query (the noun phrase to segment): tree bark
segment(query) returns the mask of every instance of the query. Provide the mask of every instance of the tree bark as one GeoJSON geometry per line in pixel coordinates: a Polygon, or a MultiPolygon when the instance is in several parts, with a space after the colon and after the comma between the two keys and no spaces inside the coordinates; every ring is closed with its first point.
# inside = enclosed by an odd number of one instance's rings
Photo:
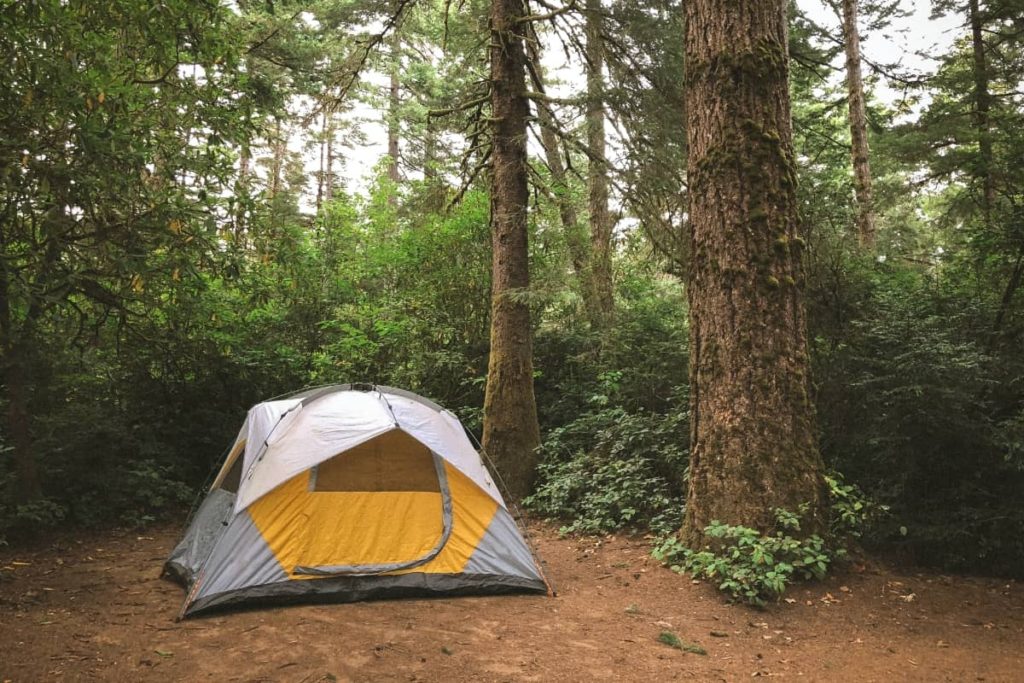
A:
{"type": "Polygon", "coordinates": [[[389,102],[387,136],[387,145],[389,158],[388,177],[394,183],[400,182],[399,161],[400,148],[399,143],[400,137],[399,118],[400,96],[400,78],[399,74],[400,62],[400,39],[396,28],[391,41],[391,55],[389,93],[389,102]]]}
{"type": "Polygon", "coordinates": [[[591,232],[591,265],[598,315],[598,326],[604,329],[610,322],[614,308],[611,245],[613,222],[608,208],[609,194],[608,170],[606,162],[606,146],[603,73],[604,65],[603,22],[601,0],[586,0],[586,55],[588,64],[587,75],[587,113],[586,122],[588,146],[591,152],[588,177],[588,204],[591,232]]]}
{"type": "Polygon", "coordinates": [[[235,198],[238,203],[235,211],[234,240],[237,247],[244,248],[246,239],[246,215],[247,201],[249,197],[250,177],[250,150],[247,144],[240,149],[239,160],[239,170],[235,193],[235,198]]]}
{"type": "Polygon", "coordinates": [[[1003,325],[1011,306],[1014,296],[1024,280],[1024,242],[1022,242],[1018,250],[1017,256],[1009,279],[1002,295],[993,326],[988,347],[990,353],[994,350],[999,338],[1003,325]]]}
{"type": "Polygon", "coordinates": [[[13,500],[18,503],[24,503],[39,499],[42,495],[38,469],[35,461],[28,408],[28,380],[25,354],[21,352],[23,345],[13,345],[4,351],[4,379],[7,397],[7,431],[11,439],[12,453],[15,469],[15,484],[13,492],[13,500]]]}
{"type": "Polygon", "coordinates": [[[969,0],[969,20],[971,28],[972,38],[974,89],[974,117],[979,139],[980,173],[983,185],[982,206],[986,229],[991,225],[991,214],[995,198],[995,187],[992,169],[993,161],[993,153],[990,126],[991,95],[989,89],[988,62],[983,35],[983,21],[978,0],[969,0]]]}
{"type": "Polygon", "coordinates": [[[483,448],[492,460],[512,498],[521,498],[531,491],[536,463],[536,449],[540,441],[533,384],[532,335],[529,305],[525,299],[529,286],[527,214],[528,190],[526,137],[529,108],[525,93],[525,51],[516,19],[527,14],[522,0],[492,0],[490,12],[491,31],[490,62],[492,122],[491,185],[492,281],[490,350],[484,409],[483,448]]]}
{"type": "Polygon", "coordinates": [[[329,114],[328,118],[326,152],[326,167],[325,188],[324,197],[325,201],[329,201],[333,199],[335,178],[333,170],[334,162],[334,136],[335,132],[333,116],[329,114]]]}
{"type": "Polygon", "coordinates": [[[284,139],[283,130],[281,119],[277,119],[275,127],[274,136],[272,144],[272,155],[271,184],[269,190],[269,197],[272,199],[277,196],[283,188],[282,183],[283,178],[286,149],[286,140],[284,139]]]}
{"type": "Polygon", "coordinates": [[[875,240],[875,222],[869,148],[867,137],[866,107],[861,68],[860,36],[857,23],[858,15],[858,0],[843,0],[842,6],[850,130],[851,134],[851,153],[857,208],[857,232],[861,247],[872,248],[875,240]]]}
{"type": "Polygon", "coordinates": [[[321,137],[319,147],[319,169],[317,178],[316,213],[320,213],[325,198],[326,184],[327,141],[328,125],[328,118],[326,108],[322,115],[321,137]]]}
{"type": "Polygon", "coordinates": [[[729,4],[711,0],[686,2],[685,79],[689,158],[691,264],[688,287],[690,330],[691,441],[688,496],[681,538],[691,547],[700,548],[708,541],[703,529],[714,520],[766,531],[774,527],[774,508],[795,511],[807,503],[804,531],[824,529],[826,497],[813,408],[809,395],[809,365],[804,302],[803,241],[799,232],[788,82],[787,2],[783,0],[738,0],[729,4]]]}
{"type": "MultiPolygon", "coordinates": [[[[560,150],[556,123],[552,112],[546,103],[537,103],[537,116],[540,126],[540,135],[546,163],[551,174],[551,191],[558,210],[572,266],[578,282],[588,320],[593,328],[601,324],[602,313],[598,303],[591,266],[590,247],[586,228],[580,221],[576,208],[569,194],[569,186],[560,150]]],[[[539,91],[544,91],[544,71],[536,34],[531,33],[530,52],[533,76],[539,91]]]]}
{"type": "MultiPolygon", "coordinates": [[[[17,342],[11,310],[9,284],[7,272],[0,272],[0,362],[7,405],[6,417],[6,431],[11,441],[15,478],[10,498],[17,503],[25,503],[41,498],[42,492],[38,469],[35,461],[28,406],[29,360],[25,351],[31,348],[31,343],[17,342]]],[[[34,323],[29,319],[21,333],[21,337],[28,337],[34,323]]]]}

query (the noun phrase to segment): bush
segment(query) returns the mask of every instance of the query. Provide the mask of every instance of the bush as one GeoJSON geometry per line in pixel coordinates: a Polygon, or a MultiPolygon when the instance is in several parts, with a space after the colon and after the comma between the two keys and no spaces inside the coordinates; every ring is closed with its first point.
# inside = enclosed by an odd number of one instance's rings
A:
{"type": "Polygon", "coordinates": [[[794,579],[822,579],[834,557],[842,554],[842,549],[830,553],[822,537],[815,535],[797,539],[790,534],[800,532],[799,519],[796,515],[776,508],[777,527],[773,532],[763,534],[749,527],[727,525],[715,520],[704,529],[705,535],[716,540],[715,550],[694,551],[684,547],[676,537],[669,538],[656,548],[653,554],[656,559],[671,562],[672,571],[689,573],[696,578],[718,581],[718,588],[736,600],[759,606],[765,605],[767,601],[779,599],[794,579]]]}
{"type": "Polygon", "coordinates": [[[551,519],[572,520],[561,529],[563,533],[606,533],[630,526],[648,526],[661,532],[678,527],[682,508],[682,484],[687,452],[683,445],[686,432],[686,414],[677,412],[665,415],[640,411],[632,414],[619,407],[598,407],[565,426],[552,430],[542,445],[543,459],[539,469],[539,483],[534,494],[525,499],[524,504],[530,509],[551,519]]]}
{"type": "Polygon", "coordinates": [[[847,306],[857,313],[835,328],[820,322],[815,344],[814,366],[823,453],[829,465],[845,473],[872,497],[891,507],[898,524],[881,525],[870,542],[908,561],[954,571],[978,571],[990,574],[1024,576],[1024,514],[1015,503],[1024,484],[1020,462],[1024,367],[1019,348],[991,343],[979,330],[990,329],[993,303],[955,279],[932,278],[896,267],[878,266],[876,271],[847,274],[861,280],[854,288],[865,298],[847,306]]]}
{"type": "Polygon", "coordinates": [[[831,496],[831,533],[827,539],[815,534],[807,536],[801,534],[801,514],[775,508],[776,527],[765,534],[746,526],[731,526],[715,520],[704,529],[705,536],[715,540],[700,552],[685,547],[676,536],[668,537],[657,544],[652,554],[655,558],[670,564],[673,571],[689,573],[696,578],[716,581],[718,589],[729,594],[733,600],[763,607],[767,602],[780,599],[793,581],[824,578],[833,562],[847,555],[845,544],[852,538],[859,538],[865,529],[884,513],[884,507],[867,500],[855,486],[846,485],[838,475],[827,478],[831,496]]]}

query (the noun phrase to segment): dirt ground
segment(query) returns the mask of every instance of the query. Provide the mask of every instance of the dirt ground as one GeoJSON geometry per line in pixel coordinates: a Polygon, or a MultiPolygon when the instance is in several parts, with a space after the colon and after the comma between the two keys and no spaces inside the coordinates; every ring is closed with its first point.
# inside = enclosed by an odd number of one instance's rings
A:
{"type": "Polygon", "coordinates": [[[549,527],[534,525],[530,532],[560,595],[413,600],[253,609],[173,622],[183,597],[182,588],[159,578],[160,568],[180,529],[173,527],[62,539],[32,551],[0,550],[0,682],[25,683],[44,681],[213,681],[315,683],[334,681],[735,681],[765,676],[816,681],[1024,681],[1024,589],[1014,582],[871,569],[851,571],[820,584],[798,587],[785,601],[764,611],[726,604],[711,587],[671,573],[649,558],[647,542],[640,538],[562,539],[549,527]],[[657,641],[663,630],[706,649],[706,656],[679,651],[657,641]]]}

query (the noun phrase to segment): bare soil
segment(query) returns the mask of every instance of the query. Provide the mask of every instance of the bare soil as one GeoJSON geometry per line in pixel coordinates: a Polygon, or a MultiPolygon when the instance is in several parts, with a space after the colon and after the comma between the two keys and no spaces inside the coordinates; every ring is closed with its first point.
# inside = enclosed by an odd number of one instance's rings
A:
{"type": "Polygon", "coordinates": [[[821,681],[1024,681],[1024,592],[1020,584],[1003,580],[955,577],[860,566],[820,584],[798,586],[786,600],[763,611],[727,604],[711,586],[674,574],[649,558],[647,542],[642,538],[566,539],[545,525],[533,525],[530,532],[560,595],[408,600],[244,610],[174,622],[184,591],[159,577],[161,565],[180,531],[175,527],[84,536],[41,544],[37,550],[0,550],[0,681],[213,681],[315,683],[334,681],[732,681],[764,677],[821,681]],[[673,649],[657,639],[664,630],[706,649],[706,656],[673,649]]]}

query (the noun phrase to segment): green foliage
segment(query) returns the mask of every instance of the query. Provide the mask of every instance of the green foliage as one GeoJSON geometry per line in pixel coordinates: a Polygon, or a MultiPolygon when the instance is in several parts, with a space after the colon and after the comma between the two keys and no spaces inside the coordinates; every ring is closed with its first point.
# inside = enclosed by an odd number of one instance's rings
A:
{"type": "Polygon", "coordinates": [[[830,496],[830,533],[832,538],[842,541],[862,538],[866,530],[870,529],[885,517],[890,508],[869,498],[855,485],[846,483],[840,474],[834,473],[825,477],[830,496]]]}
{"type": "MultiPolygon", "coordinates": [[[[484,4],[406,3],[395,29],[366,58],[368,67],[400,77],[397,107],[372,78],[355,84],[349,72],[395,5],[335,0],[219,3],[41,0],[7,4],[0,14],[0,287],[0,414],[25,416],[0,425],[0,538],[30,534],[58,523],[136,524],[183,509],[215,466],[250,404],[310,384],[369,380],[406,387],[442,402],[478,432],[488,357],[491,274],[489,198],[475,169],[486,157],[486,66],[481,50],[484,4]],[[352,98],[389,109],[381,118],[399,123],[401,179],[393,181],[382,163],[364,193],[343,187],[342,164],[362,138],[352,98]],[[16,504],[14,436],[40,472],[40,499],[16,504]],[[331,142],[335,167],[311,172],[308,161],[331,142]]],[[[824,67],[842,53],[832,36],[794,9],[790,30],[791,80],[815,398],[825,458],[848,479],[831,478],[833,520],[823,555],[845,540],[887,550],[906,560],[955,570],[1024,575],[1024,340],[1024,162],[1024,108],[1018,91],[1024,60],[1012,2],[982,2],[990,99],[987,128],[980,123],[973,47],[966,33],[903,103],[868,102],[879,244],[871,253],[855,244],[845,92],[824,67]]],[[[530,216],[531,286],[521,294],[533,313],[535,388],[544,440],[536,493],[526,501],[537,514],[561,520],[565,532],[600,533],[626,528],[673,531],[681,516],[688,454],[685,193],[686,139],[683,124],[679,1],[644,0],[608,6],[604,104],[616,136],[612,201],[624,212],[615,230],[615,323],[603,331],[589,327],[571,259],[555,193],[586,217],[586,157],[575,140],[564,141],[569,187],[553,188],[549,174],[535,158],[530,216]]],[[[739,550],[734,589],[770,600],[774,588],[814,571],[818,550],[782,517],[777,530],[763,538],[739,527],[715,527],[721,542],[739,550]]],[[[554,115],[571,137],[584,110],[569,84],[552,82],[554,115]]],[[[895,7],[886,1],[863,7],[875,32],[895,7]]],[[[733,575],[719,560],[702,555],[693,570],[733,575]]],[[[537,39],[551,53],[555,33],[539,25],[537,39]]],[[[965,13],[963,5],[941,0],[936,11],[965,13]]]]}
{"type": "Polygon", "coordinates": [[[716,520],[704,529],[707,538],[713,539],[706,548],[698,551],[685,547],[677,536],[669,536],[657,543],[652,553],[655,558],[670,564],[673,571],[689,573],[696,578],[714,582],[718,588],[735,600],[758,606],[780,599],[791,584],[799,580],[819,580],[825,577],[833,563],[847,555],[846,543],[859,538],[886,513],[886,508],[866,498],[857,487],[845,483],[839,474],[826,477],[830,495],[830,533],[828,538],[801,533],[801,515],[777,508],[774,512],[776,521],[775,528],[764,532],[740,525],[728,525],[716,520]]]}
{"type": "Polygon", "coordinates": [[[664,415],[640,412],[631,414],[618,407],[597,409],[564,426],[552,430],[542,444],[543,459],[539,472],[539,483],[535,492],[523,502],[528,508],[549,518],[569,520],[562,533],[605,533],[625,527],[649,526],[662,531],[679,525],[682,506],[681,487],[686,454],[679,437],[686,429],[686,416],[677,412],[664,415]]]}
{"type": "Polygon", "coordinates": [[[735,600],[762,607],[769,601],[779,599],[794,580],[823,579],[832,561],[843,554],[843,549],[830,550],[819,535],[800,536],[799,516],[782,510],[776,510],[777,528],[764,534],[752,528],[727,525],[715,520],[705,528],[705,535],[714,540],[712,548],[696,551],[684,547],[676,537],[670,537],[659,545],[653,553],[655,558],[669,563],[674,571],[688,573],[697,578],[715,582],[720,590],[728,594],[735,600]]]}
{"type": "MultiPolygon", "coordinates": [[[[1018,575],[1024,568],[1024,517],[1012,503],[1024,485],[1016,442],[1024,362],[1017,348],[993,343],[991,335],[977,331],[990,329],[997,303],[993,293],[960,278],[931,276],[900,265],[876,264],[871,267],[839,255],[832,263],[832,283],[814,296],[831,299],[829,318],[819,317],[819,303],[813,307],[815,337],[814,367],[823,450],[831,465],[892,511],[891,522],[882,522],[869,542],[880,543],[909,560],[957,570],[973,569],[1018,575]]],[[[954,262],[946,267],[951,273],[962,266],[954,262]]]]}
{"type": "Polygon", "coordinates": [[[706,650],[698,644],[689,642],[681,639],[674,633],[670,631],[661,631],[657,639],[661,643],[682,651],[700,655],[707,655],[706,650]]]}

